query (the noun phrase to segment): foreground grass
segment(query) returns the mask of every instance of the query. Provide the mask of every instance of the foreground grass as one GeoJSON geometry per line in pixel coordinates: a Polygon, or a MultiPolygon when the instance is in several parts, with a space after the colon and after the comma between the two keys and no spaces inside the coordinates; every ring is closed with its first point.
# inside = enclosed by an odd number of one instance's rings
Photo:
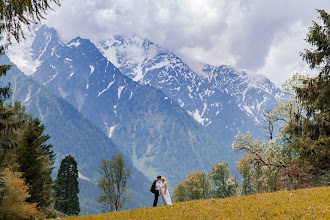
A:
{"type": "Polygon", "coordinates": [[[330,219],[330,187],[320,187],[318,188],[303,189],[294,191],[283,191],[272,193],[268,193],[246,196],[221,199],[199,200],[177,203],[171,206],[162,206],[129,210],[102,214],[71,217],[64,218],[67,220],[86,220],[127,219],[330,219]]]}

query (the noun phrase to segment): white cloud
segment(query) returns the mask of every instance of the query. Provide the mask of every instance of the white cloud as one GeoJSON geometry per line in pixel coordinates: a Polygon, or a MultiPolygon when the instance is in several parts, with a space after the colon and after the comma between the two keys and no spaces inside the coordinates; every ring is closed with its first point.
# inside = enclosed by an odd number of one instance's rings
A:
{"type": "Polygon", "coordinates": [[[114,34],[130,35],[135,34],[148,39],[172,51],[193,67],[199,62],[203,62],[215,65],[228,64],[252,72],[257,72],[266,75],[278,84],[282,83],[293,72],[303,71],[306,67],[299,55],[307,45],[303,40],[306,35],[307,27],[312,26],[312,20],[317,20],[318,15],[315,9],[324,9],[330,12],[330,2],[326,0],[303,1],[299,0],[279,0],[275,1],[253,0],[137,0],[64,0],[61,7],[54,7],[55,11],[48,14],[46,23],[58,30],[61,37],[68,41],[77,36],[88,38],[94,41],[103,40],[114,34]]]}

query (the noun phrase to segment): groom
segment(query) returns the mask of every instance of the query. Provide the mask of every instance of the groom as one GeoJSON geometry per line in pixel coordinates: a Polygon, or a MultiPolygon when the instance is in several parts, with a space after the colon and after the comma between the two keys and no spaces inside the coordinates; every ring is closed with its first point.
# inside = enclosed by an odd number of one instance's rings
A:
{"type": "Polygon", "coordinates": [[[157,180],[154,180],[154,181],[151,187],[150,191],[155,194],[153,195],[155,196],[154,199],[153,207],[157,206],[158,200],[158,198],[160,194],[161,180],[161,176],[157,176],[157,180]]]}

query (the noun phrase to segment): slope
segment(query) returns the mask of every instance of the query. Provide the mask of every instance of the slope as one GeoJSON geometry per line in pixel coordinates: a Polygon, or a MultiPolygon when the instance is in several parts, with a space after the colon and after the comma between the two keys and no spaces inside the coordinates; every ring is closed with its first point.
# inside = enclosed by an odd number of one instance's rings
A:
{"type": "Polygon", "coordinates": [[[107,219],[153,219],[157,216],[162,219],[330,219],[330,204],[329,199],[330,191],[330,187],[320,187],[316,188],[302,189],[294,191],[282,191],[271,193],[258,194],[254,195],[221,199],[199,200],[177,203],[171,206],[166,206],[154,208],[145,208],[104,214],[83,216],[71,217],[63,218],[67,220],[82,220],[86,219],[91,220],[96,219],[100,220],[107,219]]]}
{"type": "MultiPolygon", "coordinates": [[[[53,144],[53,149],[56,154],[56,161],[55,165],[57,170],[62,159],[69,154],[75,158],[78,164],[80,187],[81,190],[79,195],[81,204],[82,213],[96,213],[101,211],[95,201],[98,191],[96,186],[96,182],[99,177],[96,171],[101,158],[111,159],[112,155],[120,154],[120,152],[109,138],[98,128],[78,112],[75,108],[62,98],[55,95],[49,90],[21,72],[20,72],[14,64],[6,77],[1,77],[2,83],[10,82],[13,94],[12,101],[21,101],[26,107],[26,111],[41,119],[46,128],[44,132],[51,136],[50,143],[53,144]]],[[[142,207],[147,205],[150,200],[148,190],[145,186],[151,185],[146,177],[134,167],[130,159],[125,156],[125,160],[128,166],[133,172],[129,181],[130,189],[134,195],[132,201],[126,208],[142,207]]],[[[1,63],[11,63],[5,55],[1,59],[1,63]]]]}

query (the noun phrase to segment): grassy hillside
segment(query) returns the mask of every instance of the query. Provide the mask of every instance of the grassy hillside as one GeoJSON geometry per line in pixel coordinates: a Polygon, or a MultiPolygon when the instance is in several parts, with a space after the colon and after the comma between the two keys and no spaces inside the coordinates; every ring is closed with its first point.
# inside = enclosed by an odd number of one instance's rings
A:
{"type": "Polygon", "coordinates": [[[99,220],[112,219],[330,219],[330,187],[320,187],[318,188],[303,189],[294,191],[283,191],[272,193],[268,193],[239,197],[235,197],[223,199],[199,200],[179,203],[169,206],[159,206],[155,208],[144,208],[94,215],[71,217],[64,218],[67,220],[91,220],[95,219],[99,220]]]}

